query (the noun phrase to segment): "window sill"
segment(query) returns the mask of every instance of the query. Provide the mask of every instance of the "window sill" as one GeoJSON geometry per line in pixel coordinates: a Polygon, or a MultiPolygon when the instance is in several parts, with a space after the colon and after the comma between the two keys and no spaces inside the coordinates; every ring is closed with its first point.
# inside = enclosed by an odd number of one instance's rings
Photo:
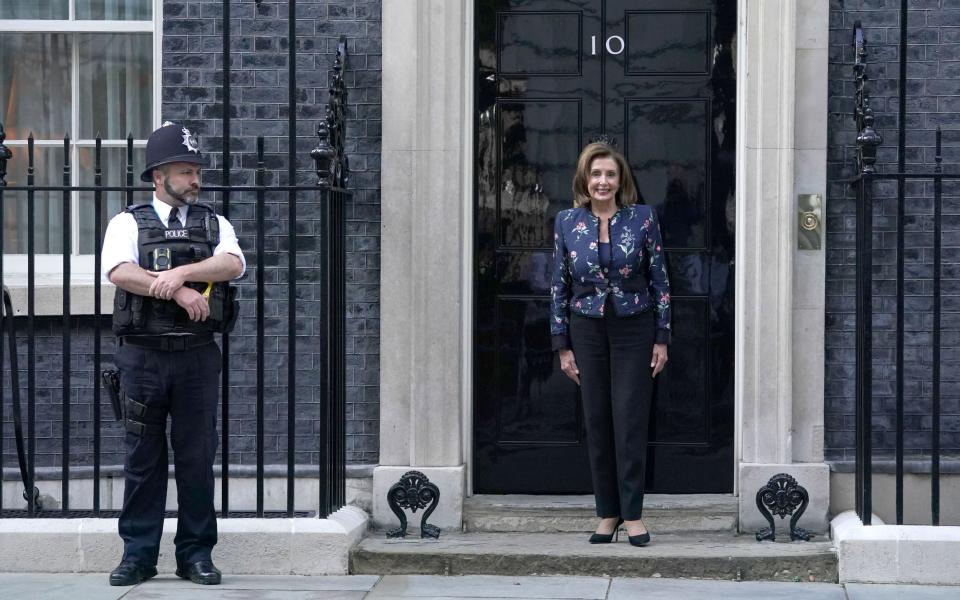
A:
{"type": "MultiPolygon", "coordinates": [[[[38,273],[35,277],[35,291],[34,312],[35,316],[63,316],[63,275],[58,273],[38,273]]],[[[94,315],[94,298],[95,286],[92,274],[83,275],[73,274],[70,284],[70,312],[72,316],[94,315]]],[[[4,273],[4,284],[10,292],[14,316],[26,316],[28,312],[27,307],[27,278],[25,273],[4,273]]],[[[101,314],[111,314],[115,285],[103,281],[101,285],[101,314]]]]}

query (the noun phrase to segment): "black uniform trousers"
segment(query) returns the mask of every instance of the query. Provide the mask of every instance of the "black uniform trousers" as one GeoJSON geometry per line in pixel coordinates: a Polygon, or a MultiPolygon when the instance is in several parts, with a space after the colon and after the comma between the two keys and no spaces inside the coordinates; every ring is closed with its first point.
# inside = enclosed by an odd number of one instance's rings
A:
{"type": "Polygon", "coordinates": [[[128,397],[148,407],[147,415],[134,418],[147,426],[143,433],[127,430],[125,441],[126,446],[124,502],[119,519],[119,533],[124,542],[124,559],[145,566],[156,566],[163,525],[168,479],[167,416],[170,416],[170,440],[173,451],[178,504],[177,532],[175,538],[177,565],[184,565],[211,558],[211,551],[217,540],[217,526],[214,505],[214,482],[213,467],[218,441],[216,425],[221,354],[215,342],[183,351],[162,351],[125,344],[118,348],[115,361],[120,372],[122,388],[128,397]]]}
{"type": "Polygon", "coordinates": [[[653,379],[650,365],[655,333],[655,321],[652,312],[619,318],[608,301],[603,318],[594,318],[573,314],[570,321],[570,338],[581,382],[581,392],[597,513],[600,518],[621,517],[626,520],[641,519],[644,494],[645,464],[653,379]]]}

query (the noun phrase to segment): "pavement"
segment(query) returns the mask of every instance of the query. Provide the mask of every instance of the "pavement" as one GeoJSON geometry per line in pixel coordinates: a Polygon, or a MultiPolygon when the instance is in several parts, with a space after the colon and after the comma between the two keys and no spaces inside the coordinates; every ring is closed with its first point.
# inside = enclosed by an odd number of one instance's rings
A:
{"type": "Polygon", "coordinates": [[[437,600],[445,599],[590,600],[685,600],[694,598],[738,600],[960,600],[960,587],[942,586],[886,585],[769,582],[743,582],[649,578],[542,576],[502,576],[480,575],[457,576],[401,575],[311,576],[225,576],[221,586],[201,586],[164,574],[136,586],[121,588],[108,586],[106,574],[0,574],[0,598],[56,600],[123,600],[146,599],[209,600],[218,599],[241,600],[375,600],[400,599],[437,600]]]}

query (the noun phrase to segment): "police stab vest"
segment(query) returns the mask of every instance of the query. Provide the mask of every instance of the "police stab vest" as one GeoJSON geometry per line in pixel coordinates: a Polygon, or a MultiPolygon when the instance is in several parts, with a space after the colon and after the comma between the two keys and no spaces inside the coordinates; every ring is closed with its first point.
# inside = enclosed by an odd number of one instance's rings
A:
{"type": "MultiPolygon", "coordinates": [[[[173,300],[162,300],[132,293],[117,287],[115,292],[113,318],[113,330],[116,335],[159,335],[173,333],[188,333],[195,334],[212,332],[229,333],[234,325],[238,308],[235,296],[236,289],[224,282],[218,283],[188,282],[184,284],[207,296],[210,314],[206,321],[192,322],[186,311],[173,300]]],[[[124,209],[135,217],[138,228],[139,265],[146,270],[163,271],[209,258],[220,241],[219,222],[215,213],[209,206],[201,204],[192,205],[189,210],[185,227],[180,227],[179,221],[173,220],[170,228],[165,227],[151,204],[139,204],[124,209]]]]}

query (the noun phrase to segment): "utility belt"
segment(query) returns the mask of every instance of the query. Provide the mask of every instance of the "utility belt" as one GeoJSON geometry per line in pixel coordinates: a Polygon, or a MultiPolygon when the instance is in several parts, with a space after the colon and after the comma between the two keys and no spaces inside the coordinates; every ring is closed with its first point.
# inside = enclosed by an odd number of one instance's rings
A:
{"type": "Polygon", "coordinates": [[[212,333],[191,335],[126,335],[119,338],[119,345],[129,345],[158,351],[169,352],[183,351],[203,346],[213,342],[214,337],[212,333]]]}
{"type": "Polygon", "coordinates": [[[211,284],[201,283],[189,283],[185,285],[198,291],[206,297],[210,311],[209,317],[204,321],[191,321],[184,309],[171,300],[161,300],[131,293],[119,287],[115,290],[113,317],[113,331],[119,337],[139,336],[144,337],[153,337],[168,333],[180,333],[200,335],[208,335],[212,333],[229,333],[233,329],[239,310],[238,302],[236,298],[237,289],[224,282],[211,284]]]}

